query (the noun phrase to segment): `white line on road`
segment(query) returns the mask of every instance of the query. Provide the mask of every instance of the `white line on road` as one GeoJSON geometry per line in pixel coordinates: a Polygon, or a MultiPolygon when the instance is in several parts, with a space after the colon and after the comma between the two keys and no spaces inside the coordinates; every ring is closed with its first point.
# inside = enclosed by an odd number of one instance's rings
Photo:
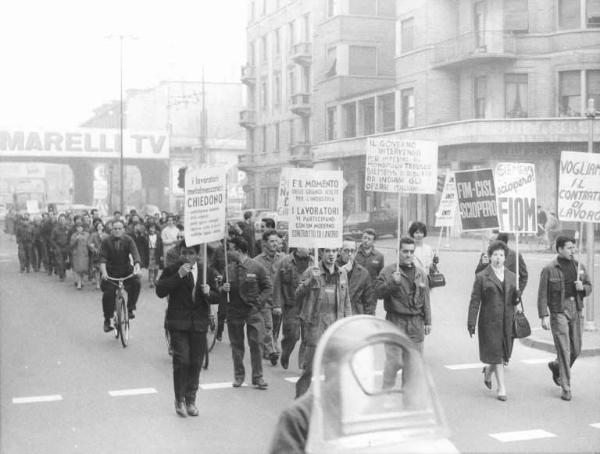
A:
{"type": "MultiPolygon", "coordinates": [[[[204,390],[210,390],[219,389],[232,388],[232,382],[219,382],[221,383],[216,383],[200,384],[199,387],[204,390]]],[[[243,382],[242,387],[244,387],[248,386],[245,382],[244,384],[243,382]]]]}
{"type": "Polygon", "coordinates": [[[531,359],[521,360],[520,362],[527,364],[544,364],[546,363],[554,357],[551,356],[546,357],[548,358],[541,358],[531,359]]]}
{"type": "Polygon", "coordinates": [[[501,442],[505,442],[520,441],[537,439],[546,438],[556,437],[557,435],[553,434],[544,430],[537,429],[535,430],[519,431],[490,434],[491,437],[496,439],[501,442]]]}
{"type": "Polygon", "coordinates": [[[590,424],[590,426],[595,428],[600,429],[600,423],[592,423],[594,424],[590,424]]]}
{"type": "Polygon", "coordinates": [[[41,402],[45,402],[58,401],[62,400],[62,395],[46,395],[44,396],[33,396],[27,397],[13,398],[12,401],[15,404],[32,403],[41,402]]]}
{"type": "Polygon", "coordinates": [[[134,395],[155,394],[158,392],[155,388],[139,388],[137,389],[128,389],[122,390],[108,391],[108,394],[112,397],[130,396],[134,395]]]}
{"type": "Polygon", "coordinates": [[[446,365],[445,367],[451,370],[455,370],[474,369],[481,368],[485,365],[482,363],[465,363],[467,364],[446,365]]]}
{"type": "Polygon", "coordinates": [[[292,383],[296,383],[299,379],[300,377],[298,376],[296,377],[286,377],[285,380],[292,383]]]}

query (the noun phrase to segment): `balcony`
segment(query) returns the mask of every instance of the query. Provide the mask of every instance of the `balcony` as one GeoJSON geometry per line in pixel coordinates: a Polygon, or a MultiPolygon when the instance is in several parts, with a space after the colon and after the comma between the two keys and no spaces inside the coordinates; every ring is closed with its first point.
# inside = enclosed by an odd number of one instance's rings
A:
{"type": "Polygon", "coordinates": [[[464,68],[464,64],[487,64],[493,61],[510,61],[516,59],[516,44],[515,37],[500,30],[485,30],[480,32],[469,32],[446,41],[438,43],[435,47],[435,52],[433,62],[433,67],[440,69],[453,69],[464,68]]]}
{"type": "Polygon", "coordinates": [[[290,109],[294,114],[305,117],[311,115],[310,95],[306,93],[296,93],[290,97],[290,109]]]}
{"type": "Polygon", "coordinates": [[[310,66],[312,59],[312,47],[310,42],[301,42],[293,45],[291,52],[291,57],[294,62],[302,66],[310,66]]]}
{"type": "Polygon", "coordinates": [[[564,143],[566,148],[575,143],[586,143],[588,136],[588,119],[576,118],[479,119],[465,120],[414,128],[366,137],[350,138],[324,142],[313,148],[313,157],[315,161],[335,159],[364,155],[367,143],[370,138],[384,138],[392,140],[427,140],[437,142],[440,147],[449,146],[457,146],[473,144],[500,144],[507,145],[511,143],[564,143]]]}
{"type": "Polygon", "coordinates": [[[290,162],[297,165],[304,166],[312,164],[312,158],[311,147],[310,143],[306,142],[297,142],[290,145],[290,162]]]}
{"type": "Polygon", "coordinates": [[[255,114],[256,113],[252,110],[244,110],[240,111],[240,117],[239,122],[240,126],[241,126],[248,129],[254,129],[256,125],[255,114]]]}
{"type": "Polygon", "coordinates": [[[247,64],[241,67],[241,82],[247,85],[249,85],[254,86],[256,81],[255,71],[255,67],[251,64],[247,64]]]}

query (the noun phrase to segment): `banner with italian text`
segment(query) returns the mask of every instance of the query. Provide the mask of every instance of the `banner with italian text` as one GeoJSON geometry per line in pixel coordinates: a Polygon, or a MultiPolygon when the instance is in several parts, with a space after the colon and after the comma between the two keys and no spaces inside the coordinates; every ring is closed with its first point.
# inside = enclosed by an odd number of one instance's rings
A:
{"type": "Polygon", "coordinates": [[[562,221],[589,222],[600,223],[600,154],[566,151],[562,151],[560,163],[558,205],[558,218],[562,221]]]}
{"type": "Polygon", "coordinates": [[[455,178],[462,231],[472,231],[499,228],[497,211],[496,196],[493,173],[491,169],[478,169],[474,170],[456,171],[455,178]]]}
{"type": "Polygon", "coordinates": [[[497,197],[497,205],[500,232],[537,233],[536,186],[535,164],[531,163],[511,162],[501,162],[496,165],[494,175],[497,197]]]}

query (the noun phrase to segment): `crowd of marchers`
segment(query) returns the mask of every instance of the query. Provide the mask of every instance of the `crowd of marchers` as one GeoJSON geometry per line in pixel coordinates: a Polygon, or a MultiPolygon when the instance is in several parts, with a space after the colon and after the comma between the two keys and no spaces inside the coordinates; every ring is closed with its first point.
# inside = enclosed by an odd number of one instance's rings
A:
{"type": "MultiPolygon", "coordinates": [[[[218,305],[217,339],[221,340],[226,326],[232,354],[234,388],[242,386],[246,379],[244,356],[247,344],[250,353],[251,383],[257,390],[269,389],[263,375],[263,360],[288,369],[292,353],[299,342],[298,366],[303,372],[296,384],[296,398],[301,406],[312,380],[312,362],[319,339],[336,320],[355,314],[375,314],[378,299],[382,300],[386,318],[409,337],[421,353],[425,338],[432,330],[429,275],[440,260],[435,251],[423,241],[427,234],[426,224],[412,222],[407,233],[398,240],[397,262],[385,265],[383,255],[376,247],[377,231],[365,229],[360,240],[345,238],[342,244],[320,249],[316,258],[308,248],[288,248],[286,237],[276,230],[273,219],[262,219],[261,232],[256,232],[252,212],[246,212],[242,221],[230,224],[225,240],[208,244],[206,257],[198,245],[186,245],[183,227],[177,218],[165,212],[158,216],[141,218],[135,211],[123,216],[118,212],[104,222],[93,212],[76,216],[48,213],[32,221],[25,214],[15,223],[14,232],[18,244],[20,271],[25,273],[42,269],[64,280],[67,268],[71,269],[76,287],[81,290],[85,275],[103,291],[104,330],[109,332],[114,302],[114,287],[106,284],[109,276],[121,278],[135,274],[125,285],[129,295],[128,308],[133,319],[140,287],[140,270],[147,269],[148,286],[168,301],[165,323],[171,344],[176,412],[182,416],[199,414],[195,403],[200,371],[206,352],[206,336],[211,305],[218,305]]],[[[504,401],[508,398],[503,369],[510,359],[514,340],[513,317],[520,310],[520,297],[528,281],[527,266],[522,256],[508,247],[509,235],[493,231],[487,251],[482,254],[475,270],[475,279],[468,308],[467,328],[471,337],[477,332],[484,385],[491,389],[495,376],[498,400],[504,401]]],[[[563,400],[571,400],[570,370],[581,349],[582,299],[592,291],[586,269],[575,260],[576,239],[558,235],[552,244],[558,255],[542,270],[538,295],[538,311],[543,328],[552,330],[558,357],[548,365],[555,384],[561,387],[563,400]]],[[[383,372],[383,387],[393,387],[402,364],[401,358],[389,357],[383,372]]]]}

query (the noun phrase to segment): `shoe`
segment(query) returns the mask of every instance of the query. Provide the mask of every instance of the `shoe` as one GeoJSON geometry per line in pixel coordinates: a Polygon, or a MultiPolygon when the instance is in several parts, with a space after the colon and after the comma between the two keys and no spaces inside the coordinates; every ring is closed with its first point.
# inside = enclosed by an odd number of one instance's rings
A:
{"type": "Polygon", "coordinates": [[[110,320],[104,320],[103,329],[105,333],[110,332],[114,329],[111,325],[111,324],[110,320]]]}
{"type": "Polygon", "coordinates": [[[186,402],[185,406],[187,414],[190,416],[197,416],[199,415],[199,411],[196,405],[192,402],[186,402]]]}
{"type": "Polygon", "coordinates": [[[557,386],[560,386],[560,377],[558,368],[556,364],[552,361],[548,363],[548,367],[552,373],[552,378],[554,382],[557,386]]]}
{"type": "Polygon", "coordinates": [[[236,388],[241,387],[244,381],[244,379],[242,378],[235,378],[232,384],[233,387],[236,388]]]}
{"type": "Polygon", "coordinates": [[[272,353],[269,355],[269,359],[270,361],[272,366],[276,366],[278,362],[279,356],[277,353],[272,353]]]}
{"type": "Polygon", "coordinates": [[[261,390],[266,390],[268,387],[268,383],[267,383],[261,378],[259,379],[253,380],[253,382],[252,383],[255,388],[261,390]]]}
{"type": "Polygon", "coordinates": [[[507,395],[504,395],[498,394],[497,397],[498,400],[502,401],[506,401],[507,399],[507,395]]]}
{"type": "Polygon", "coordinates": [[[186,417],[186,406],[184,402],[185,401],[175,401],[175,410],[178,415],[182,417],[186,417]]]}
{"type": "Polygon", "coordinates": [[[563,390],[561,395],[561,399],[566,401],[570,401],[572,398],[572,396],[571,391],[565,390],[563,390]]]}
{"type": "Polygon", "coordinates": [[[149,288],[154,288],[154,284],[152,283],[150,283],[149,288]]]}
{"type": "Polygon", "coordinates": [[[491,390],[492,388],[492,381],[490,380],[486,380],[487,365],[482,369],[484,384],[487,388],[491,390]]]}
{"type": "Polygon", "coordinates": [[[282,356],[280,362],[282,367],[287,370],[289,366],[289,358],[287,357],[282,356]]]}
{"type": "Polygon", "coordinates": [[[134,310],[128,310],[128,317],[131,321],[131,319],[135,319],[135,315],[133,311],[134,310]]]}

